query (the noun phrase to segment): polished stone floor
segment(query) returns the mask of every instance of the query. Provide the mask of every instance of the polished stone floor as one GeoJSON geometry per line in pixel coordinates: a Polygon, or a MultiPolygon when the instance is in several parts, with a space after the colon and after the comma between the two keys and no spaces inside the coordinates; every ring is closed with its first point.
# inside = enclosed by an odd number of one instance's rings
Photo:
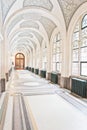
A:
{"type": "Polygon", "coordinates": [[[3,130],[87,130],[87,104],[80,99],[75,97],[71,95],[69,91],[66,90],[61,88],[57,85],[51,83],[48,80],[41,78],[38,76],[30,72],[25,70],[20,70],[22,71],[13,71],[12,74],[11,78],[8,84],[7,83],[7,88],[6,92],[9,94],[7,108],[4,122],[3,127],[4,125],[3,130]]]}

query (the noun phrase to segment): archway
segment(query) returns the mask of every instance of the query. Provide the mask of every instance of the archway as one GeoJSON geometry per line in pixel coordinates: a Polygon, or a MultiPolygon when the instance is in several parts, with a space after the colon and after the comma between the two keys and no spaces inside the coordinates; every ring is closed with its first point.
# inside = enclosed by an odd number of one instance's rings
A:
{"type": "Polygon", "coordinates": [[[17,53],[15,56],[15,69],[17,69],[21,70],[25,68],[25,56],[21,53],[17,53]]]}

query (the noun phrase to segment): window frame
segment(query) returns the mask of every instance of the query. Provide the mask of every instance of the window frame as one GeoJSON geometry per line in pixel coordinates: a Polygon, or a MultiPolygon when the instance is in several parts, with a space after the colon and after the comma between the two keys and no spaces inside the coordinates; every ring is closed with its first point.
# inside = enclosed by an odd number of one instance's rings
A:
{"type": "Polygon", "coordinates": [[[87,45],[85,44],[85,40],[87,40],[86,33],[87,35],[87,14],[86,14],[81,18],[80,19],[77,23],[76,25],[79,24],[78,25],[79,30],[78,31],[74,31],[76,30],[76,26],[75,27],[73,32],[72,39],[72,53],[71,51],[72,55],[72,72],[71,70],[73,76],[77,76],[81,77],[84,76],[82,77],[87,77],[87,75],[83,74],[82,73],[82,63],[87,63],[86,54],[84,50],[83,52],[83,56],[81,50],[83,48],[87,48],[87,45]],[[78,50],[78,61],[75,61],[75,58],[73,59],[74,50],[78,50]],[[73,70],[74,70],[73,65],[74,63],[78,63],[78,71],[76,75],[75,72],[73,70]],[[76,33],[79,32],[79,39],[78,40],[74,39],[74,34],[76,33]],[[78,42],[78,47],[74,46],[75,42],[78,42]],[[86,15],[86,21],[84,25],[86,26],[83,26],[83,23],[84,21],[86,15]]]}
{"type": "Polygon", "coordinates": [[[60,32],[55,35],[54,40],[52,46],[53,49],[52,49],[52,69],[54,72],[53,65],[55,63],[55,70],[56,72],[60,72],[61,73],[61,66],[59,70],[57,70],[57,65],[58,63],[61,64],[62,63],[61,58],[57,58],[57,55],[60,55],[60,57],[62,56],[62,51],[61,51],[62,44],[61,44],[61,36],[60,36],[60,32]],[[58,53],[57,48],[58,48],[58,44],[60,49],[59,49],[60,50],[58,53]],[[53,59],[54,56],[56,57],[53,59]],[[56,47],[54,47],[54,44],[56,47]],[[57,59],[59,59],[58,61],[57,59]],[[55,41],[55,40],[57,40],[55,41]],[[54,50],[56,50],[54,51],[54,50]],[[55,59],[55,61],[54,60],[55,59]],[[56,49],[55,48],[56,48],[56,49]]]}
{"type": "Polygon", "coordinates": [[[81,74],[82,70],[82,63],[87,63],[87,61],[81,61],[80,64],[80,76],[82,76],[87,77],[87,75],[83,75],[81,74]]]}

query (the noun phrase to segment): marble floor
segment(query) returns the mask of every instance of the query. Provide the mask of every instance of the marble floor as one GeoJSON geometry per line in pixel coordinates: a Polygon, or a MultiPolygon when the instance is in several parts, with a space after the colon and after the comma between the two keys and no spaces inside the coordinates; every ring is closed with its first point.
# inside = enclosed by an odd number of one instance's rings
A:
{"type": "Polygon", "coordinates": [[[86,103],[80,99],[73,96],[72,96],[70,92],[66,90],[61,88],[57,85],[51,83],[48,80],[41,78],[38,76],[26,70],[22,70],[20,71],[13,71],[12,74],[11,78],[7,85],[6,92],[7,94],[8,92],[8,99],[6,112],[3,124],[2,130],[87,130],[87,103],[86,103]]]}

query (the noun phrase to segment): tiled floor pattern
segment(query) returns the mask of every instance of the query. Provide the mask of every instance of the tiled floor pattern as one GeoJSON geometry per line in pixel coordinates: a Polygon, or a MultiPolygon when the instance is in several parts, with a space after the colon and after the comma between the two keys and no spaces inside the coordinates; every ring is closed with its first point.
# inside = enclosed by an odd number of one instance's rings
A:
{"type": "Polygon", "coordinates": [[[87,130],[87,104],[81,100],[74,97],[69,93],[63,89],[62,89],[57,85],[51,83],[45,79],[41,78],[38,76],[28,71],[24,70],[25,71],[14,71],[12,74],[11,80],[7,88],[7,92],[9,93],[9,97],[6,115],[5,118],[3,130],[87,130]]]}

